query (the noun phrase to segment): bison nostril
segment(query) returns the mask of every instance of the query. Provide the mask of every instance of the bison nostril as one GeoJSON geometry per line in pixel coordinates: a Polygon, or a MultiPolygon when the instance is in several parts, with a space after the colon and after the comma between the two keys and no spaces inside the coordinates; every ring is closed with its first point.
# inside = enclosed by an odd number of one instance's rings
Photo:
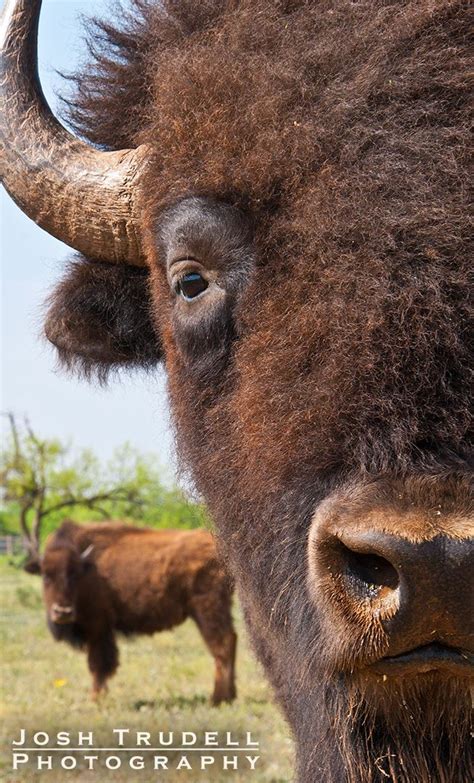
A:
{"type": "Polygon", "coordinates": [[[73,606],[64,606],[57,604],[53,604],[52,609],[54,613],[64,615],[68,614],[72,614],[73,610],[73,606]]]}
{"type": "Polygon", "coordinates": [[[390,562],[383,557],[374,553],[363,553],[352,550],[341,543],[340,546],[340,552],[341,558],[345,566],[345,576],[350,580],[356,580],[361,586],[365,586],[370,589],[379,591],[382,588],[388,588],[395,591],[399,584],[399,576],[396,570],[390,562]]]}
{"type": "Polygon", "coordinates": [[[370,534],[362,534],[345,531],[313,538],[309,563],[310,583],[316,601],[324,600],[344,616],[346,620],[350,617],[359,625],[362,621],[376,617],[380,620],[389,620],[396,614],[400,607],[402,575],[398,557],[389,558],[390,554],[379,538],[370,534]]]}

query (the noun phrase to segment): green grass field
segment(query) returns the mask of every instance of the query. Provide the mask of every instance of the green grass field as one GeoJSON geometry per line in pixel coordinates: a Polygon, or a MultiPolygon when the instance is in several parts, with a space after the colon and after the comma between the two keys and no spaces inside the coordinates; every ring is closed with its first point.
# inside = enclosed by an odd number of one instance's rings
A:
{"type": "Polygon", "coordinates": [[[121,666],[110,684],[109,694],[97,705],[90,700],[90,680],[84,655],[52,640],[46,627],[41,597],[40,580],[14,568],[3,559],[0,563],[1,608],[2,712],[3,731],[0,778],[3,783],[34,783],[41,780],[50,783],[123,783],[130,781],[145,783],[192,781],[278,783],[290,780],[293,748],[288,729],[272,701],[270,690],[249,650],[240,618],[236,618],[239,641],[237,672],[238,699],[232,704],[213,709],[208,702],[213,680],[213,663],[193,623],[189,621],[174,631],[129,640],[119,639],[121,666]],[[11,768],[11,743],[22,727],[29,732],[94,731],[94,745],[112,745],[112,728],[128,728],[132,731],[193,731],[199,734],[205,731],[231,732],[242,737],[249,731],[260,744],[260,759],[254,772],[245,769],[223,772],[219,762],[203,771],[170,770],[157,773],[150,768],[132,772],[126,763],[118,770],[109,771],[102,766],[91,772],[84,765],[71,772],[60,768],[39,772],[29,766],[14,773],[11,768]]]}

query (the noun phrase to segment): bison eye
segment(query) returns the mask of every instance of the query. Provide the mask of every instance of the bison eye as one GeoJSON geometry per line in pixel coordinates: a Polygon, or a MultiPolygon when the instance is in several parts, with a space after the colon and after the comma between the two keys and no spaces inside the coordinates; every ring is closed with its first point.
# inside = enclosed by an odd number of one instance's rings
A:
{"type": "Polygon", "coordinates": [[[195,298],[204,292],[208,287],[209,283],[202,275],[197,272],[190,272],[183,275],[177,283],[176,290],[187,302],[195,298]]]}

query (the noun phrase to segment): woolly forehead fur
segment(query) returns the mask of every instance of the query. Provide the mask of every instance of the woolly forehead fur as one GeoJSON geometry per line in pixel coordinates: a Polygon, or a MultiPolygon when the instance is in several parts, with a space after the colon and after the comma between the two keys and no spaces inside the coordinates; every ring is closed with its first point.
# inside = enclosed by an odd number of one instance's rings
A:
{"type": "MultiPolygon", "coordinates": [[[[145,141],[154,149],[144,190],[149,195],[145,213],[152,228],[164,205],[189,194],[210,194],[241,206],[254,218],[259,271],[240,308],[243,338],[234,358],[240,383],[232,401],[232,416],[242,433],[249,481],[270,481],[273,486],[305,470],[331,471],[342,466],[373,471],[408,468],[414,461],[431,463],[438,454],[459,465],[465,455],[467,420],[467,307],[464,291],[467,273],[468,220],[465,216],[467,121],[462,3],[434,1],[429,3],[301,2],[167,2],[160,5],[139,0],[119,31],[107,24],[95,31],[96,61],[80,78],[70,115],[79,130],[95,142],[115,147],[145,141]]],[[[166,334],[166,305],[157,304],[158,320],[166,334]]]]}

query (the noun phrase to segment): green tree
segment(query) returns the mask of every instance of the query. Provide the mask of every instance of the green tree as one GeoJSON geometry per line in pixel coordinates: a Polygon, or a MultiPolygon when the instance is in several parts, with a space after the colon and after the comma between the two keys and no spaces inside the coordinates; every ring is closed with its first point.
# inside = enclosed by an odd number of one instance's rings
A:
{"type": "Polygon", "coordinates": [[[0,463],[0,486],[3,510],[0,519],[9,530],[18,528],[29,555],[36,556],[39,552],[41,540],[67,517],[77,521],[113,518],[135,520],[153,527],[199,527],[207,524],[205,509],[199,504],[189,503],[177,488],[167,486],[163,481],[158,464],[152,457],[145,457],[126,444],[115,452],[111,460],[103,465],[90,450],[84,450],[75,455],[71,446],[54,439],[42,439],[35,433],[26,418],[20,427],[13,414],[7,414],[10,429],[0,463]]]}

